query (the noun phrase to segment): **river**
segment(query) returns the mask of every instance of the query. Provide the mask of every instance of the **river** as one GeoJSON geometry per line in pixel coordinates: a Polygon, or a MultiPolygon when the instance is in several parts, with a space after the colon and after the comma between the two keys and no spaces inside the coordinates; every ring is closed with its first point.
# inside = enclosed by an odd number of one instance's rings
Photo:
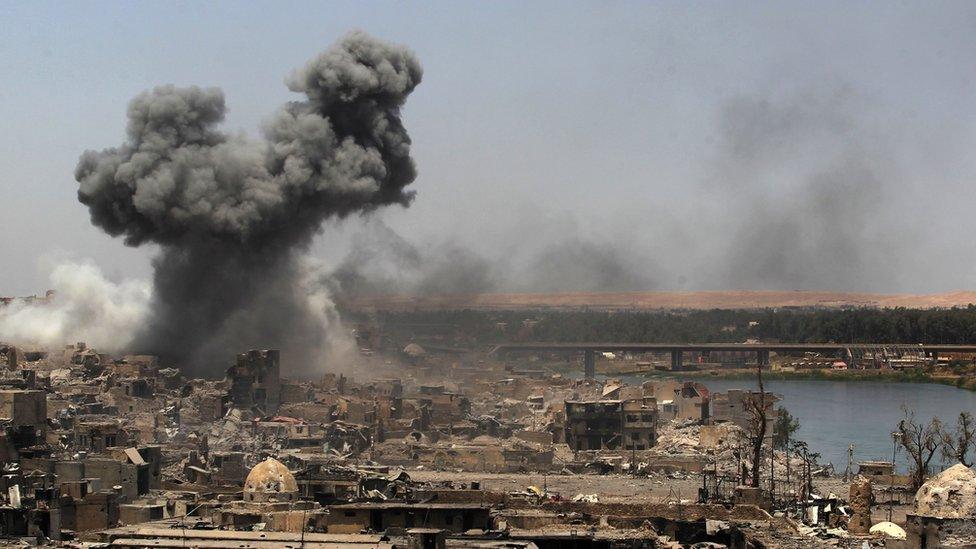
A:
{"type": "MultiPolygon", "coordinates": [[[[848,444],[855,442],[855,462],[872,459],[890,460],[892,451],[891,433],[903,416],[902,405],[916,410],[916,420],[928,421],[936,415],[952,429],[961,410],[976,414],[976,392],[938,384],[817,380],[766,380],[765,388],[783,398],[779,405],[786,408],[801,423],[796,437],[807,442],[812,451],[820,453],[822,463],[832,462],[837,472],[842,473],[846,467],[848,444]]],[[[699,379],[713,392],[723,392],[729,389],[756,389],[755,379],[699,379]]],[[[904,451],[900,449],[896,461],[901,471],[906,468],[904,451]]],[[[628,383],[639,384],[647,378],[625,378],[628,383]]]]}

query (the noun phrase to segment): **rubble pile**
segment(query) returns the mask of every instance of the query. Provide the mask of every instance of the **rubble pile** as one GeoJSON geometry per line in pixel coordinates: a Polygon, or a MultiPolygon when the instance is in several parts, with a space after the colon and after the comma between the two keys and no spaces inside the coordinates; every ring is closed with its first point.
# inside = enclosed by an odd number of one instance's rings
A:
{"type": "Polygon", "coordinates": [[[848,530],[854,534],[865,534],[870,532],[872,526],[871,522],[871,507],[873,496],[871,481],[864,476],[858,475],[852,480],[850,488],[850,502],[851,516],[848,522],[848,530]]]}
{"type": "Polygon", "coordinates": [[[746,434],[742,428],[732,423],[725,423],[708,426],[689,421],[678,423],[672,423],[664,426],[659,430],[657,444],[654,451],[672,454],[697,455],[714,454],[718,459],[731,457],[731,452],[742,445],[746,439],[746,434]]]}
{"type": "Polygon", "coordinates": [[[976,472],[962,464],[956,464],[937,475],[922,485],[915,497],[915,508],[918,515],[942,518],[976,518],[976,472]]]}

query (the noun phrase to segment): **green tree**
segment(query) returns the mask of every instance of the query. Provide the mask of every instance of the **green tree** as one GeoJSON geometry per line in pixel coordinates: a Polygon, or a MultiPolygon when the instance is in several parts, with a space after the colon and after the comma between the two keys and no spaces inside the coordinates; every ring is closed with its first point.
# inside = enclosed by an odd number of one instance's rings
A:
{"type": "Polygon", "coordinates": [[[786,450],[788,442],[800,427],[799,420],[792,416],[786,408],[779,408],[777,418],[774,426],[773,437],[774,447],[778,450],[786,450]]]}

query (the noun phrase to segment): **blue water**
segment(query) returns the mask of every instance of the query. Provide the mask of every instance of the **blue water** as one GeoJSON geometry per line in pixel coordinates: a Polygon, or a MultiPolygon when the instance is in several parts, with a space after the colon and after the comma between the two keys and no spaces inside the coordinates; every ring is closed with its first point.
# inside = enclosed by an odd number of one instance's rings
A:
{"type": "MultiPolygon", "coordinates": [[[[950,427],[954,427],[956,419],[962,410],[976,414],[976,392],[936,384],[834,381],[814,380],[769,380],[764,383],[766,389],[782,397],[780,404],[801,422],[796,437],[807,442],[812,451],[821,453],[821,463],[832,462],[838,472],[843,472],[847,463],[847,449],[851,441],[855,443],[855,462],[868,459],[890,460],[892,451],[891,433],[903,417],[902,405],[915,409],[917,421],[928,421],[937,416],[950,427]]],[[[756,380],[700,379],[712,392],[722,392],[731,388],[756,390],[756,380]]],[[[899,451],[896,461],[900,469],[905,470],[904,451],[899,451]]],[[[640,383],[643,378],[631,378],[629,382],[640,383]]]]}

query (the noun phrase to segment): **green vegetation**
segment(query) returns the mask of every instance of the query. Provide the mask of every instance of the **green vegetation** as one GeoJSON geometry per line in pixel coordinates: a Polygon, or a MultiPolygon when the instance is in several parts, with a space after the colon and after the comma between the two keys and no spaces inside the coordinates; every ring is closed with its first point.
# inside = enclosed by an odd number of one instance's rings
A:
{"type": "MultiPolygon", "coordinates": [[[[445,344],[469,348],[516,341],[575,342],[596,341],[666,343],[741,342],[751,339],[768,342],[826,343],[921,343],[968,344],[976,342],[976,304],[965,307],[934,310],[904,309],[815,309],[793,308],[757,310],[710,310],[677,312],[615,311],[497,311],[453,310],[374,313],[368,317],[347,311],[347,318],[378,325],[383,333],[414,334],[424,330],[436,330],[445,344]]],[[[793,372],[769,372],[768,379],[807,379],[862,380],[945,384],[976,391],[976,367],[971,359],[957,360],[940,369],[908,369],[904,371],[845,371],[805,370],[793,372]]],[[[755,372],[747,370],[722,371],[717,374],[726,377],[753,377],[755,372]]],[[[709,371],[697,375],[717,375],[709,371]]]]}
{"type": "MultiPolygon", "coordinates": [[[[866,370],[824,370],[812,369],[796,371],[772,371],[763,374],[766,379],[777,380],[821,380],[844,381],[866,381],[916,383],[935,383],[953,386],[964,389],[976,391],[976,377],[972,374],[961,376],[939,376],[923,370],[890,371],[866,370]]],[[[750,379],[756,376],[751,370],[735,370],[714,370],[694,372],[682,372],[682,377],[719,377],[729,379],[750,379]]]]}
{"type": "MultiPolygon", "coordinates": [[[[521,340],[564,342],[598,341],[691,343],[704,342],[740,342],[750,338],[766,341],[872,343],[972,343],[976,328],[976,304],[965,307],[937,310],[895,309],[855,309],[833,310],[810,309],[714,310],[678,312],[526,311],[486,311],[464,310],[397,312],[379,312],[372,318],[382,324],[449,324],[467,338],[483,344],[521,340]]],[[[348,313],[348,317],[355,318],[356,313],[348,313]]]]}
{"type": "Polygon", "coordinates": [[[799,420],[793,417],[786,408],[779,408],[777,417],[773,431],[773,441],[774,447],[778,450],[786,450],[788,444],[800,426],[799,420]]]}

